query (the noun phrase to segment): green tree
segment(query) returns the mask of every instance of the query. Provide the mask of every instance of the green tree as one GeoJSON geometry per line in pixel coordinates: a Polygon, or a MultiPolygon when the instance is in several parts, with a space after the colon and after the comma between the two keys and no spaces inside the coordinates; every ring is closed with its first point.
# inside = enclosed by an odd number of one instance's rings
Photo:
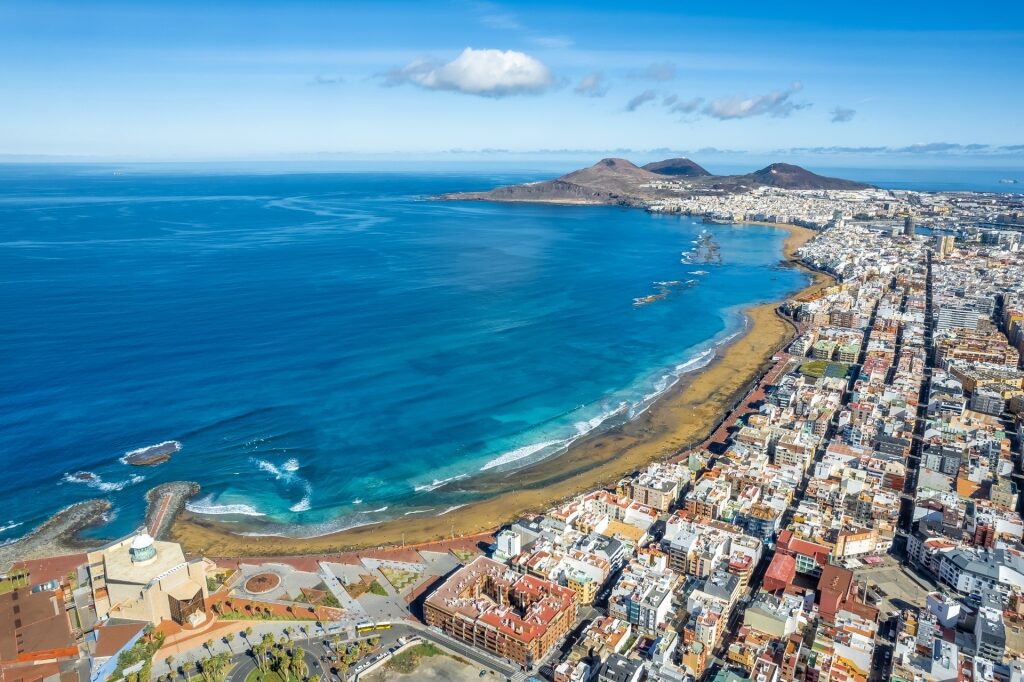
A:
{"type": "Polygon", "coordinates": [[[182,669],[185,675],[187,682],[191,682],[190,674],[195,666],[194,660],[190,658],[185,660],[182,664],[182,669]]]}
{"type": "Polygon", "coordinates": [[[296,646],[291,652],[290,659],[288,663],[289,668],[297,678],[301,677],[306,671],[304,652],[301,647],[296,646]]]}
{"type": "Polygon", "coordinates": [[[235,636],[233,632],[229,632],[224,635],[224,640],[229,648],[229,651],[233,652],[232,642],[233,642],[235,636]]]}
{"type": "Polygon", "coordinates": [[[206,649],[208,653],[212,655],[212,651],[213,641],[212,639],[207,639],[204,643],[204,645],[203,645],[206,649]]]}
{"type": "Polygon", "coordinates": [[[174,672],[173,664],[174,660],[173,656],[168,655],[164,660],[164,662],[168,668],[170,673],[170,677],[173,678],[174,672]]]}

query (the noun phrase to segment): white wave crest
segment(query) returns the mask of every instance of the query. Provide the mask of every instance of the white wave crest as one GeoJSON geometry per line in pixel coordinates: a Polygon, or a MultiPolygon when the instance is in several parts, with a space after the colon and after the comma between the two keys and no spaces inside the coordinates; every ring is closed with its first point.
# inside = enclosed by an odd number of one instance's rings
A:
{"type": "Polygon", "coordinates": [[[427,512],[432,510],[432,508],[427,508],[429,509],[414,510],[406,512],[402,515],[406,516],[423,513],[427,512]]]}
{"type": "Polygon", "coordinates": [[[436,515],[438,517],[443,516],[451,512],[463,507],[467,506],[467,504],[458,504],[460,505],[455,505],[448,508],[441,512],[436,515]]]}
{"type": "Polygon", "coordinates": [[[309,510],[311,506],[311,500],[308,495],[303,497],[300,501],[290,506],[289,510],[293,512],[301,512],[309,510]]]}
{"type": "Polygon", "coordinates": [[[300,467],[298,460],[294,458],[290,458],[282,465],[282,469],[287,472],[293,472],[297,471],[300,467]]]}
{"type": "Polygon", "coordinates": [[[65,473],[62,478],[63,482],[80,484],[97,489],[103,492],[113,492],[122,490],[127,487],[137,484],[145,480],[145,476],[139,474],[135,474],[126,479],[121,481],[111,482],[104,481],[99,475],[86,471],[78,471],[73,474],[69,473],[65,473]]]}
{"type": "Polygon", "coordinates": [[[431,491],[435,490],[453,481],[466,478],[469,474],[462,474],[443,479],[435,479],[429,484],[414,485],[415,492],[431,491]]]}
{"type": "Polygon", "coordinates": [[[675,373],[684,373],[698,369],[706,365],[713,357],[715,353],[714,349],[709,348],[703,351],[698,355],[676,366],[675,373]]]}
{"type": "Polygon", "coordinates": [[[278,479],[283,476],[284,472],[271,462],[261,459],[256,460],[252,460],[260,470],[270,474],[278,479]]]}
{"type": "Polygon", "coordinates": [[[216,504],[212,495],[198,500],[190,501],[186,503],[185,507],[188,511],[199,514],[212,515],[230,515],[263,516],[265,515],[249,504],[216,504]]]}
{"type": "Polygon", "coordinates": [[[378,513],[386,511],[388,508],[388,506],[384,506],[377,509],[371,510],[365,513],[378,513]]]}
{"type": "Polygon", "coordinates": [[[11,521],[6,524],[1,526],[0,527],[0,532],[5,532],[13,529],[18,527],[22,525],[22,522],[17,522],[11,521]]]}
{"type": "Polygon", "coordinates": [[[552,446],[566,443],[566,440],[549,440],[520,447],[511,451],[505,453],[491,460],[481,467],[481,471],[504,465],[530,456],[544,449],[552,446]]]}
{"type": "Polygon", "coordinates": [[[363,501],[361,498],[357,498],[351,502],[354,505],[359,505],[363,503],[363,501]]]}
{"type": "Polygon", "coordinates": [[[620,414],[629,408],[629,403],[624,401],[615,408],[588,420],[582,420],[575,423],[574,425],[577,437],[585,435],[597,428],[610,418],[620,414]]]}

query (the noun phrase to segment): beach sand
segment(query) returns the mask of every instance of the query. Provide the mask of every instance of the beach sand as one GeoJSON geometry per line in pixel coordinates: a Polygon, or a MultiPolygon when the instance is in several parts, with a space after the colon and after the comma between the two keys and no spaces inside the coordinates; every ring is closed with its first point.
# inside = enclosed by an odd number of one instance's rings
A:
{"type": "MultiPolygon", "coordinates": [[[[654,461],[671,457],[704,441],[771,363],[772,355],[794,337],[794,326],[776,313],[777,303],[755,306],[745,312],[750,322],[746,332],[718,351],[716,358],[703,370],[685,376],[637,419],[608,431],[580,439],[563,454],[513,472],[487,474],[474,477],[465,483],[490,495],[486,499],[461,507],[441,516],[406,517],[313,538],[247,537],[232,534],[226,525],[185,511],[171,528],[170,537],[193,554],[229,557],[325,553],[398,544],[404,540],[407,545],[487,531],[527,513],[540,513],[558,501],[617,482],[620,478],[654,461]]],[[[808,229],[793,226],[773,225],[789,230],[784,249],[786,258],[795,264],[794,251],[818,233],[808,229]]],[[[806,295],[833,283],[827,275],[813,272],[814,282],[801,293],[806,295]]]]}

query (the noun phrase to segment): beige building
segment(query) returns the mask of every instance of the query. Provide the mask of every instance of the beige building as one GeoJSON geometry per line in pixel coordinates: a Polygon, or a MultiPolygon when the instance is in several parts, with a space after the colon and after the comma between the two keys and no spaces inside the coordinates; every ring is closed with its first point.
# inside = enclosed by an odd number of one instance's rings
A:
{"type": "Polygon", "coordinates": [[[206,576],[211,564],[205,559],[186,560],[180,546],[176,543],[156,541],[146,533],[117,542],[100,550],[88,554],[88,560],[96,611],[99,619],[117,618],[157,624],[168,619],[182,625],[195,625],[206,620],[205,599],[208,595],[206,576]]]}

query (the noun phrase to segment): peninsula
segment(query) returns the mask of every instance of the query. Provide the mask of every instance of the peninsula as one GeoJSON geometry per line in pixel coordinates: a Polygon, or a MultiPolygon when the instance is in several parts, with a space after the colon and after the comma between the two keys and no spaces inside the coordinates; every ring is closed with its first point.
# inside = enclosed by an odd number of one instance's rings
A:
{"type": "Polygon", "coordinates": [[[673,158],[639,167],[627,160],[619,158],[606,158],[593,165],[547,181],[500,187],[484,192],[462,192],[446,194],[439,197],[448,200],[474,200],[571,204],[613,204],[644,207],[666,199],[707,195],[745,194],[759,188],[772,188],[786,190],[855,190],[870,189],[871,185],[818,175],[798,166],[784,163],[774,163],[757,171],[740,175],[714,175],[690,159],[673,158]]]}

